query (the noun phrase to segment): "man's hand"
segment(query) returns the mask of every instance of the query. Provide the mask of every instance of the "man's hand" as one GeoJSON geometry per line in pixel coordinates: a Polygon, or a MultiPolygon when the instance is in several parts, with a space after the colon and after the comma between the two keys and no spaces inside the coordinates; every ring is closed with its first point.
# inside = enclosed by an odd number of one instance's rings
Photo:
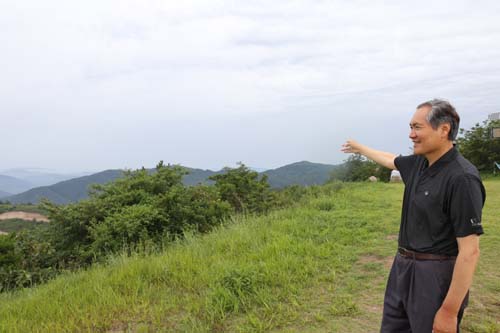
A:
{"type": "Polygon", "coordinates": [[[345,153],[360,153],[360,149],[361,145],[357,142],[353,140],[347,140],[342,146],[341,151],[345,153]]]}
{"type": "Polygon", "coordinates": [[[436,314],[434,319],[433,328],[433,333],[456,333],[457,329],[457,315],[441,307],[436,314]]]}
{"type": "Polygon", "coordinates": [[[349,139],[342,146],[341,151],[345,153],[357,153],[362,155],[370,159],[383,166],[392,170],[396,168],[394,164],[394,159],[397,157],[394,154],[373,149],[367,146],[361,144],[356,141],[349,139]]]}

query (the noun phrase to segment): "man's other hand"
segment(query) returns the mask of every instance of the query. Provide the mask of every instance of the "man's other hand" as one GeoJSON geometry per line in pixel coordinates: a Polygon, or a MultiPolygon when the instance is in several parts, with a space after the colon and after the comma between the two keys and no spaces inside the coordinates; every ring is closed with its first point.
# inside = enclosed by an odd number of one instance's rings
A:
{"type": "Polygon", "coordinates": [[[447,309],[440,308],[436,314],[434,319],[433,328],[433,333],[457,333],[457,315],[451,312],[446,310],[447,309]]]}

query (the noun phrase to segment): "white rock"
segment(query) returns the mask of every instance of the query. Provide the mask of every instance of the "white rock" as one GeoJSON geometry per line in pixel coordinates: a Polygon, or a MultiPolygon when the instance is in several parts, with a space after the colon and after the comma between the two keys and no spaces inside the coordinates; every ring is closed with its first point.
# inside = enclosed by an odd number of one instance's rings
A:
{"type": "Polygon", "coordinates": [[[397,170],[392,170],[390,178],[390,182],[402,182],[402,180],[400,172],[397,170]]]}

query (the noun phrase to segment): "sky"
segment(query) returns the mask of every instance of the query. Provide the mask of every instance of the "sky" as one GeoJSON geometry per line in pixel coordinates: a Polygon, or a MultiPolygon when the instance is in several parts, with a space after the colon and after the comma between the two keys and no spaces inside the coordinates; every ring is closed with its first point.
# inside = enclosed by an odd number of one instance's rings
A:
{"type": "Polygon", "coordinates": [[[304,160],[318,163],[337,164],[349,157],[340,151],[341,144],[350,137],[379,149],[399,154],[409,154],[408,123],[417,105],[432,98],[445,98],[455,106],[461,117],[461,127],[469,128],[500,108],[500,1],[251,1],[98,0],[76,1],[0,0],[0,137],[4,150],[0,163],[0,170],[19,167],[41,168],[72,172],[121,168],[153,167],[161,160],[168,163],[215,170],[241,162],[252,167],[269,169],[304,160]]]}

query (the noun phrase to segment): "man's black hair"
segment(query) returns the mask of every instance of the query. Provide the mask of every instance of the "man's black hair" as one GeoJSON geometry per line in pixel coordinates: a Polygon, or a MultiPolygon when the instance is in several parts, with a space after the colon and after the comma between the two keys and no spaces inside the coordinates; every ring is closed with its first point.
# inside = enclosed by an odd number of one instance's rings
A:
{"type": "Polygon", "coordinates": [[[459,127],[460,118],[458,114],[455,109],[448,101],[440,99],[434,99],[424,102],[417,106],[417,110],[423,107],[428,107],[431,109],[427,115],[427,120],[431,125],[433,129],[437,129],[440,124],[446,123],[450,123],[450,130],[448,134],[448,138],[450,141],[454,141],[458,133],[459,127]]]}

